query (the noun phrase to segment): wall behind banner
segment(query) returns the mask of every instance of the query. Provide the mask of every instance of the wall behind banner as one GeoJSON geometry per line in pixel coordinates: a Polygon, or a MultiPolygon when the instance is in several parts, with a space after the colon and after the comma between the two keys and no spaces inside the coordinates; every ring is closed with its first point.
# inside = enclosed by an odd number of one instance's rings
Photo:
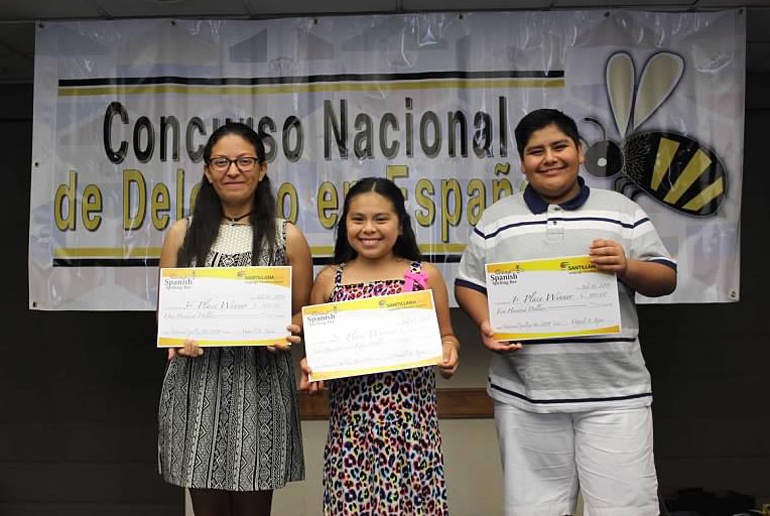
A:
{"type": "MultiPolygon", "coordinates": [[[[42,312],[27,310],[27,256],[32,104],[32,85],[0,85],[0,153],[4,180],[0,216],[4,295],[0,300],[5,338],[0,341],[0,513],[4,516],[129,516],[182,515],[182,500],[179,491],[163,484],[156,473],[156,409],[164,363],[162,353],[153,349],[154,317],[150,312],[42,312]]],[[[700,305],[656,305],[640,307],[643,347],[655,388],[656,458],[663,492],[697,485],[710,490],[734,490],[770,501],[770,388],[767,366],[770,362],[770,329],[763,324],[770,283],[764,262],[768,252],[767,223],[770,218],[770,181],[764,151],[770,119],[770,75],[748,75],[742,234],[742,298],[739,303],[700,305]]],[[[499,465],[491,420],[443,421],[451,502],[454,516],[499,515],[499,465]],[[476,479],[477,484],[463,483],[466,478],[476,479]]],[[[320,473],[314,469],[306,482],[277,495],[275,516],[318,515],[320,473]]],[[[454,312],[457,330],[465,336],[460,386],[482,386],[486,354],[471,339],[475,332],[464,317],[454,312]]],[[[308,466],[316,468],[325,429],[324,422],[305,423],[308,466]]]]}

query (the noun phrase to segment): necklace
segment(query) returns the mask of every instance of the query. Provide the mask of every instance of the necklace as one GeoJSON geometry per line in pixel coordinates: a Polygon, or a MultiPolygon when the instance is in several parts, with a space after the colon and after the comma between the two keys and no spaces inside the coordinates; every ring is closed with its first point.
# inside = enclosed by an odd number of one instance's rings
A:
{"type": "Polygon", "coordinates": [[[236,225],[236,223],[250,216],[253,212],[254,211],[252,211],[238,217],[231,217],[223,214],[223,217],[229,221],[230,225],[236,225]]]}

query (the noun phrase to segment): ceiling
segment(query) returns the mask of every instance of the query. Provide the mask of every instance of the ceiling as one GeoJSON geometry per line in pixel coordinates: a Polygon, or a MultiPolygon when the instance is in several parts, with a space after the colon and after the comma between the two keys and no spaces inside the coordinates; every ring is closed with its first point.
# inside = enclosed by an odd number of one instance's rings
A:
{"type": "Polygon", "coordinates": [[[375,13],[404,13],[424,11],[608,9],[640,9],[664,11],[706,11],[744,7],[749,9],[747,20],[747,69],[749,73],[770,72],[770,0],[657,0],[650,2],[635,0],[368,0],[282,0],[278,2],[267,2],[263,0],[0,0],[0,83],[27,83],[33,81],[34,41],[35,20],[104,20],[126,18],[154,18],[158,17],[255,19],[286,16],[375,13]]]}

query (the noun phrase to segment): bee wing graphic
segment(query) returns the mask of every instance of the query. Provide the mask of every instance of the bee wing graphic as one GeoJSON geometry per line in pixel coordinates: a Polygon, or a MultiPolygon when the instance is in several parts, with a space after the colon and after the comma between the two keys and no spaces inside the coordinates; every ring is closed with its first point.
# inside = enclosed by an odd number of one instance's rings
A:
{"type": "Polygon", "coordinates": [[[648,119],[662,104],[671,94],[682,77],[684,69],[684,60],[678,55],[668,52],[662,52],[656,54],[649,59],[642,71],[637,92],[634,111],[634,127],[638,127],[648,119]]]}
{"type": "Polygon", "coordinates": [[[619,134],[623,139],[627,130],[631,112],[634,86],[635,72],[633,61],[628,53],[622,52],[617,52],[610,57],[606,67],[606,86],[610,104],[619,134]]]}

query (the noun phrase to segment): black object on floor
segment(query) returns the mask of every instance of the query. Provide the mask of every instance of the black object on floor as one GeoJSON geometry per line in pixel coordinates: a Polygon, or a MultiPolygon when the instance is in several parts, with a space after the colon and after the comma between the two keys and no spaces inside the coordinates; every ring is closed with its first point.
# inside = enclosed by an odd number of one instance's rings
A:
{"type": "Polygon", "coordinates": [[[665,497],[665,505],[671,514],[681,511],[693,512],[701,516],[732,516],[738,513],[751,511],[756,506],[754,497],[730,491],[712,493],[699,488],[689,488],[676,491],[675,496],[665,497]]]}

